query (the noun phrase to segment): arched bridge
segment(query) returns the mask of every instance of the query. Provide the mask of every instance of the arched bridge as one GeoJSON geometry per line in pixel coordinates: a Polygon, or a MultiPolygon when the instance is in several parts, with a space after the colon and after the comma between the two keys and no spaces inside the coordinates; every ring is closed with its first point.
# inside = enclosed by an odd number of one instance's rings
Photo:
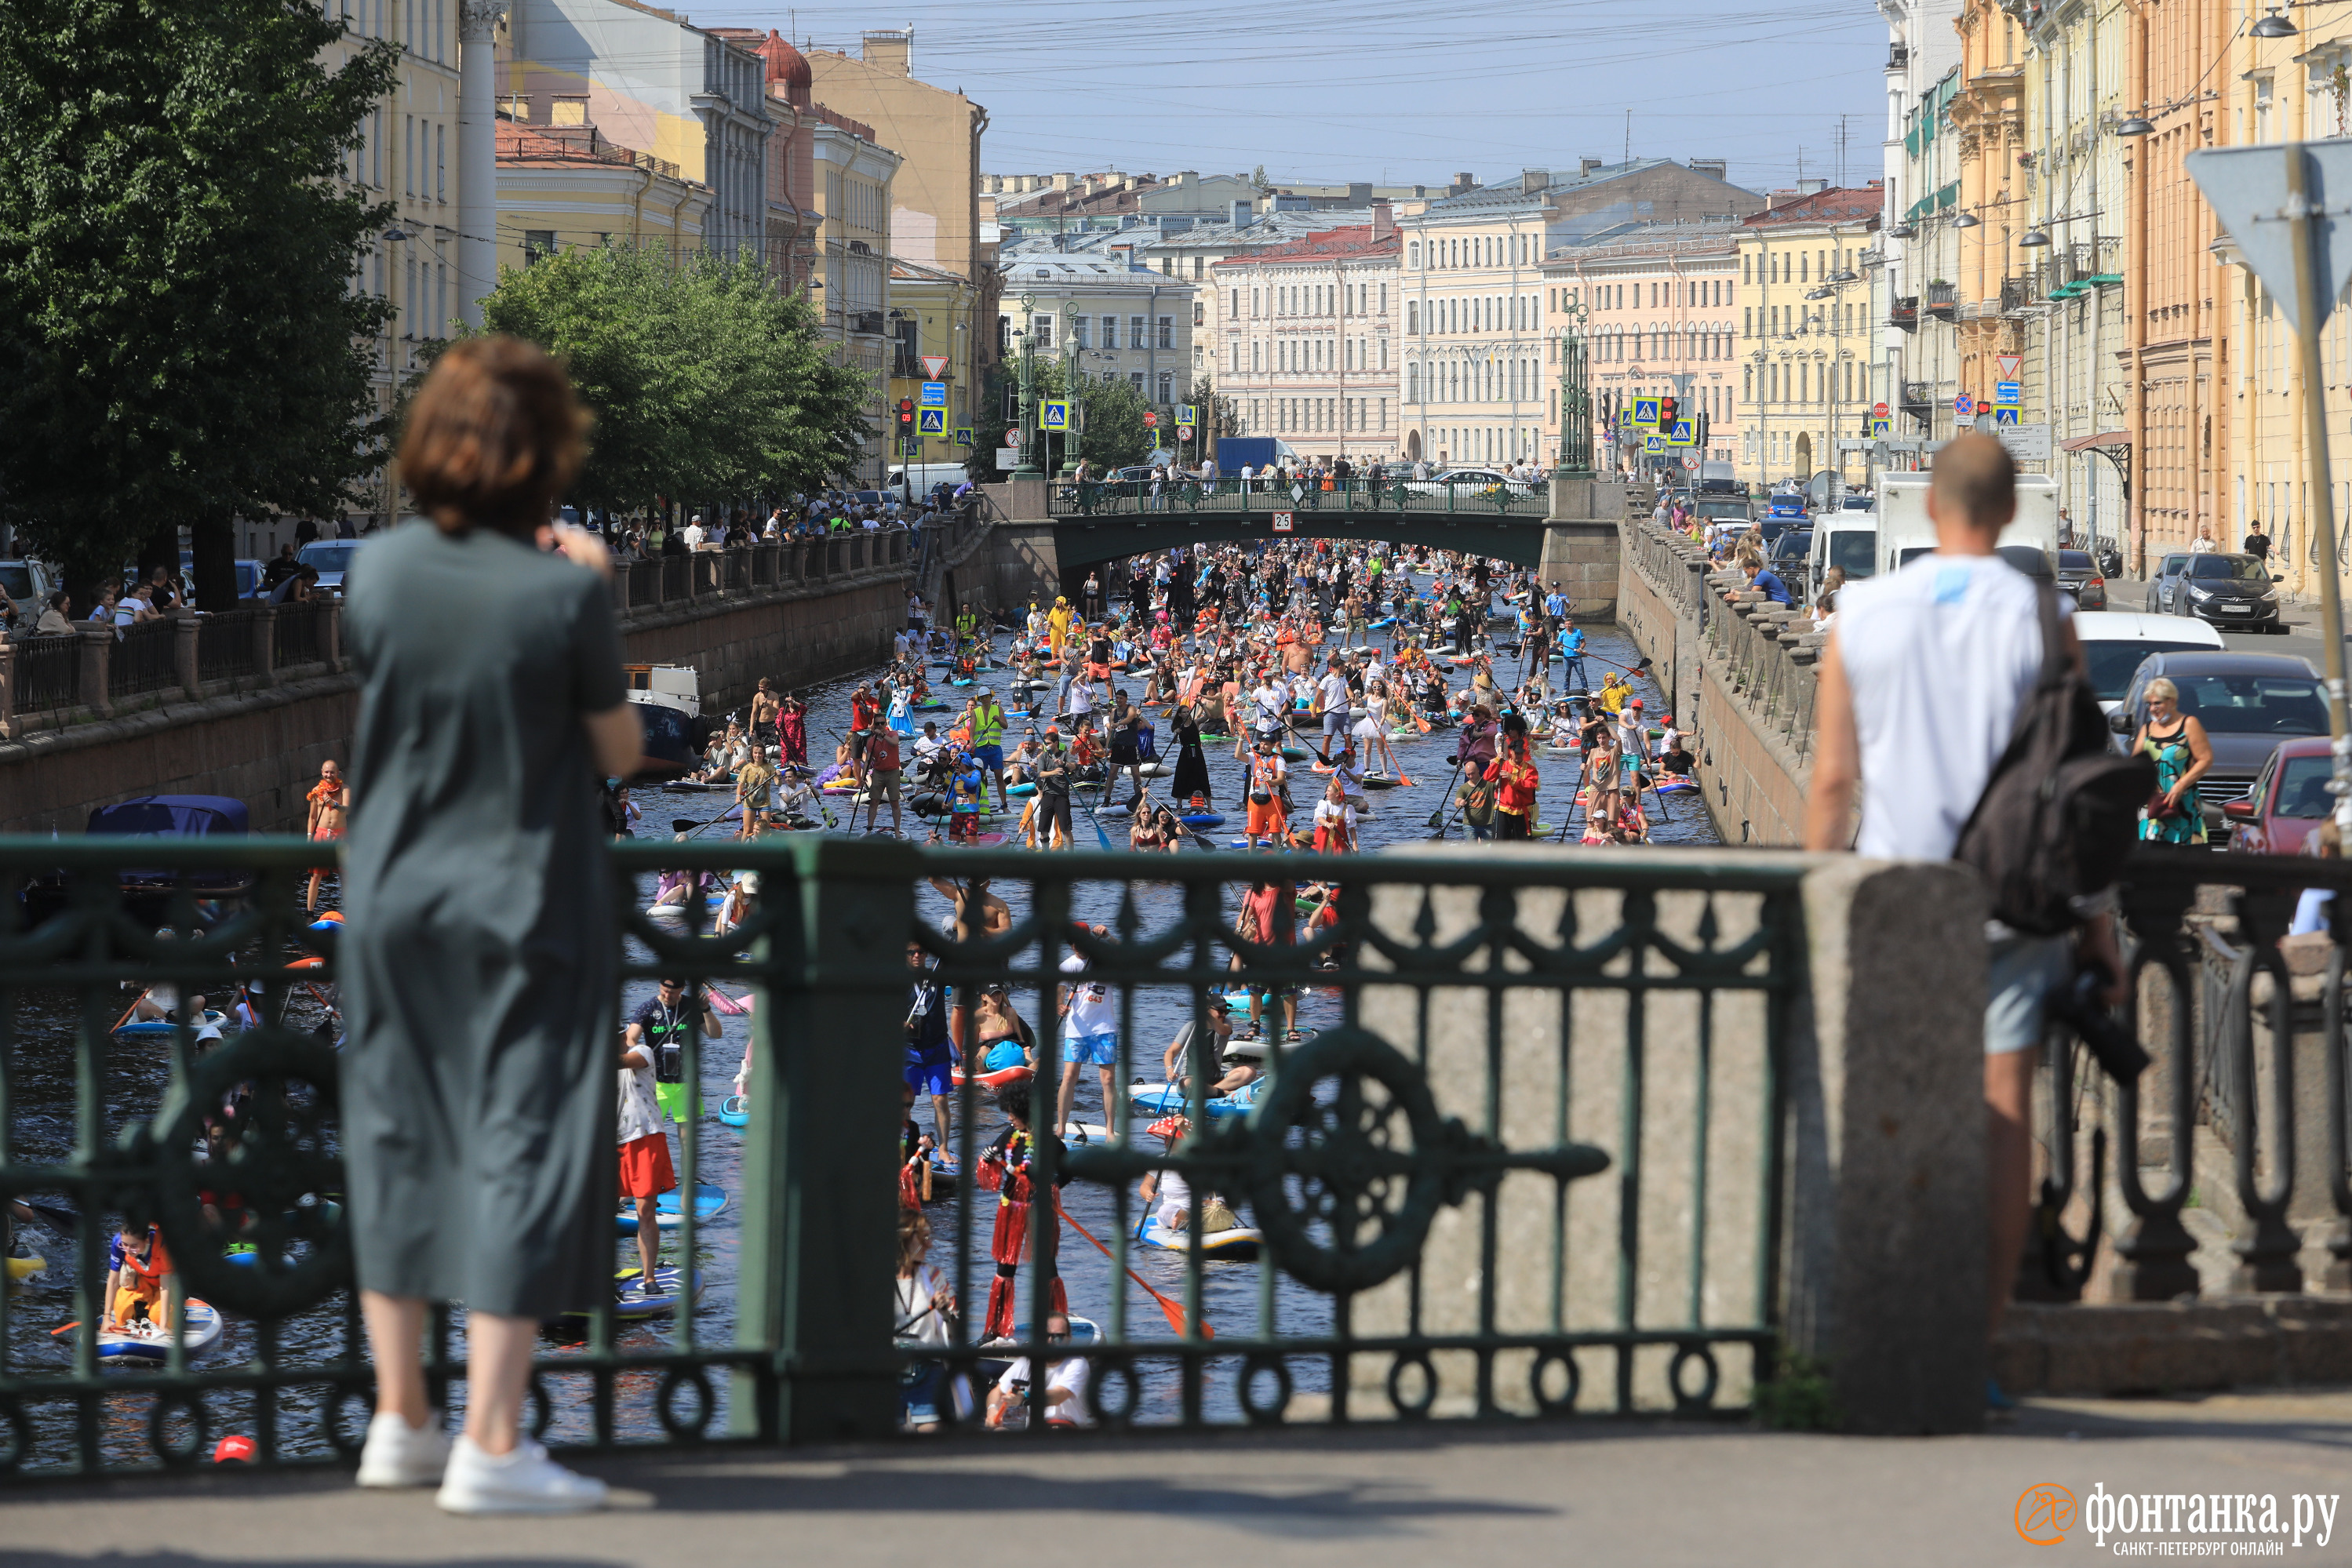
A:
{"type": "Polygon", "coordinates": [[[1051,484],[1046,503],[1060,566],[1066,570],[1207,540],[1265,540],[1288,537],[1372,538],[1473,552],[1535,568],[1543,562],[1554,507],[1549,484],[1479,485],[1356,479],[1276,488],[1264,480],[1174,481],[1157,493],[1133,483],[1051,484]]]}

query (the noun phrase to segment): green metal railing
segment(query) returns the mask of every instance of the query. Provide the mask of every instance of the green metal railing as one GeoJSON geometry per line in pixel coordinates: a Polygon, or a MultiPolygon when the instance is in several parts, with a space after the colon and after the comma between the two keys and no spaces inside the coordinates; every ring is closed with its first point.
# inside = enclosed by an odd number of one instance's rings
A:
{"type": "Polygon", "coordinates": [[[1467,483],[1356,477],[1328,481],[1302,479],[1287,485],[1272,478],[1222,477],[1212,482],[1186,479],[1165,481],[1156,492],[1150,481],[1055,481],[1048,497],[1049,515],[1055,517],[1105,517],[1192,513],[1255,517],[1287,511],[1332,511],[1411,517],[1418,515],[1544,519],[1550,512],[1549,486],[1542,482],[1467,483]]]}
{"type": "MultiPolygon", "coordinates": [[[[740,1147],[740,1201],[704,1226],[687,1204],[673,1251],[697,1268],[737,1247],[734,1294],[631,1327],[602,1306],[536,1365],[532,1424],[556,1447],[871,1437],[898,1430],[900,1381],[936,1366],[972,1383],[1020,1354],[1089,1362],[1088,1415],[1102,1426],[1567,1415],[1586,1409],[1738,1411],[1777,1351],[1783,1036],[1803,962],[1796,870],[1727,857],[1452,854],[1313,860],[919,850],[901,844],[797,835],[758,842],[620,845],[624,985],[682,971],[751,1002],[752,1070],[740,1147]],[[1071,957],[1118,999],[1108,1135],[1035,1152],[1036,1191],[1064,1188],[1071,1228],[1043,1201],[1027,1207],[1028,1263],[1010,1278],[1020,1331],[991,1337],[981,1324],[999,1196],[944,1178],[929,1207],[961,1311],[944,1346],[893,1343],[903,1029],[918,978],[967,998],[1000,983],[1034,1029],[1037,1117],[1069,1051],[1052,1025],[1071,957]],[[1198,1073],[1183,1097],[1195,1134],[1164,1148],[1125,1091],[1222,987],[1264,1014],[1265,1081],[1254,1109],[1224,1117],[1198,1073]],[[667,869],[760,873],[742,924],[721,934],[647,916],[643,880],[667,869]],[[1193,1194],[1176,1251],[1142,1247],[1132,1181],[1153,1169],[1182,1174],[1193,1194]],[[1255,1261],[1210,1258],[1195,1238],[1214,1193],[1263,1237],[1255,1261]],[[1054,1274],[1036,1260],[1057,1259],[1090,1343],[1045,1343],[1054,1274]],[[1244,894],[1277,872],[1275,930],[1239,925],[1244,894]],[[1000,898],[999,930],[943,926],[951,896],[980,911],[1000,898]],[[1295,880],[1345,866],[1328,898],[1295,880]]],[[[12,910],[0,925],[0,1197],[39,1203],[51,1270],[0,1300],[0,1475],[189,1465],[228,1432],[252,1437],[260,1464],[348,1459],[363,1433],[373,1383],[352,1296],[336,1142],[332,938],[299,908],[322,845],[264,839],[226,842],[0,840],[12,910]],[[231,1324],[219,1347],[122,1372],[56,1324],[95,1322],[111,1226],[157,1224],[179,1270],[175,1291],[217,1307],[231,1324]],[[242,978],[265,980],[264,1022],[202,1051],[185,1027],[142,1037],[111,1031],[126,998],[158,981],[217,998],[242,978]]],[[[953,1097],[952,1155],[968,1179],[1003,1118],[971,1081],[953,1097]]],[[[688,1190],[714,1164],[716,1093],[676,1134],[688,1190]]],[[[437,1401],[465,1377],[452,1311],[436,1310],[427,1364],[437,1401]]],[[[1042,1379],[1019,1408],[1047,1414],[1042,1379]]]]}

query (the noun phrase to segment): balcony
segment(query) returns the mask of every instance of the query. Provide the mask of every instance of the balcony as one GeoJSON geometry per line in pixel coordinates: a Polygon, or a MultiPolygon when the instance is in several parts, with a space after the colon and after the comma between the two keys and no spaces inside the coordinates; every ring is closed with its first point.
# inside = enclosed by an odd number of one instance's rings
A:
{"type": "Polygon", "coordinates": [[[851,333],[878,336],[884,333],[884,313],[878,310],[850,311],[847,316],[848,329],[851,333]]]}
{"type": "Polygon", "coordinates": [[[1927,287],[1925,308],[1927,314],[1947,322],[1952,321],[1958,313],[1957,287],[1948,282],[1933,282],[1927,287]]]}
{"type": "Polygon", "coordinates": [[[2035,303],[2040,295],[2036,278],[2029,276],[2006,278],[2002,282],[2000,298],[2000,313],[2006,315],[2020,312],[2035,303]]]}
{"type": "Polygon", "coordinates": [[[1933,384],[1926,382],[1906,382],[1901,384],[1898,405],[1903,413],[1924,423],[1930,420],[1934,407],[1933,384]]]}
{"type": "Polygon", "coordinates": [[[1916,332],[1918,323],[1920,300],[1917,296],[1897,297],[1893,302],[1888,318],[1888,324],[1906,332],[1916,332]]]}

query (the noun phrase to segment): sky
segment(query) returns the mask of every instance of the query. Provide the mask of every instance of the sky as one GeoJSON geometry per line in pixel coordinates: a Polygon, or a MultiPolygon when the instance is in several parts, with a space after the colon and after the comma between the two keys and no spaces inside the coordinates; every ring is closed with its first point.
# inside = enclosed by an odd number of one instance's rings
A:
{"type": "Polygon", "coordinates": [[[1888,28],[1870,0],[1838,0],[1801,8],[1727,0],[1679,0],[1672,5],[1556,0],[1459,7],[1435,0],[1200,0],[1190,5],[1118,0],[883,0],[883,4],[779,5],[743,0],[670,0],[698,25],[774,27],[799,43],[856,54],[862,29],[913,26],[915,75],[966,93],[990,111],[982,158],[989,173],[1246,172],[1262,163],[1274,183],[1442,185],[1464,171],[1490,184],[1516,179],[1522,168],[1574,169],[1580,157],[1649,157],[1726,159],[1732,183],[1762,191],[1806,176],[1839,177],[1842,120],[1847,179],[1859,184],[1880,172],[1888,28]]]}

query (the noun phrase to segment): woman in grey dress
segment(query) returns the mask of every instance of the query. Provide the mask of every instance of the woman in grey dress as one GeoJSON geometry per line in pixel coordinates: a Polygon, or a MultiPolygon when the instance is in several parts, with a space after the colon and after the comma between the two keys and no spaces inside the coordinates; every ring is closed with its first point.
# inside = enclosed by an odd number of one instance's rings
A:
{"type": "Polygon", "coordinates": [[[518,1427],[540,1321],[603,1299],[613,1271],[614,927],[597,781],[636,770],[642,732],[625,695],[604,549],[590,534],[549,529],[551,504],[576,471],[585,421],[562,372],[537,349],[509,339],[462,341],[445,354],[413,403],[401,452],[402,478],[430,518],[372,538],[351,576],[345,636],[363,684],[352,769],[361,781],[346,841],[344,935],[339,953],[350,1030],[342,1100],[349,1201],[362,1300],[378,1371],[378,1406],[361,1460],[362,1486],[440,1485],[440,1505],[458,1512],[552,1512],[598,1506],[604,1484],[557,1467],[518,1427]],[[453,1446],[427,1402],[418,1350],[427,1301],[467,1305],[468,1419],[453,1446]]]}

